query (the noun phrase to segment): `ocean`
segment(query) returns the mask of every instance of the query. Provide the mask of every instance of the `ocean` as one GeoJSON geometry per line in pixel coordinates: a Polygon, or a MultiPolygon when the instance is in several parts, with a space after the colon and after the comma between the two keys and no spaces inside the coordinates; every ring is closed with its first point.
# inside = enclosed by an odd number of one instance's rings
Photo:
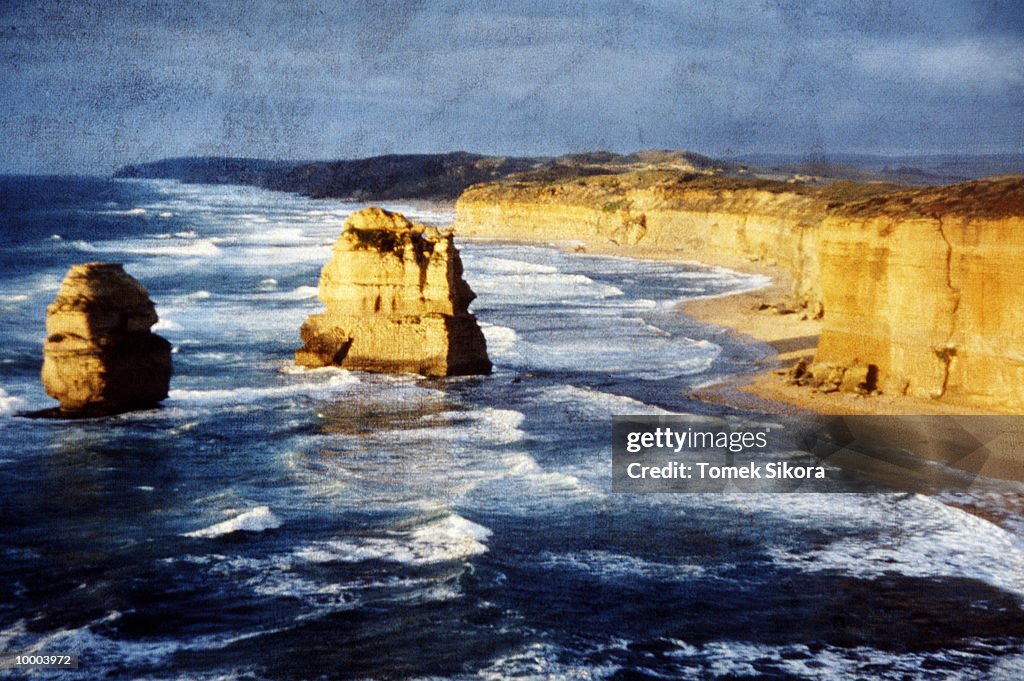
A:
{"type": "MultiPolygon", "coordinates": [[[[95,178],[4,177],[0,179],[0,655],[75,652],[78,670],[0,671],[0,677],[62,679],[1007,679],[1024,679],[1024,527],[1020,483],[981,481],[956,495],[876,487],[845,494],[626,494],[611,492],[610,416],[682,413],[772,425],[776,419],[694,401],[692,391],[758,366],[768,351],[677,313],[678,301],[760,287],[765,279],[717,268],[571,253],[550,246],[457,240],[495,370],[491,376],[441,380],[293,366],[302,321],[320,308],[315,285],[345,216],[363,206],[243,187],[95,178]],[[45,312],[70,264],[98,260],[119,262],[148,288],[161,317],[155,331],[173,343],[175,375],[162,409],[67,422],[19,416],[53,406],[39,380],[45,312]]],[[[420,221],[446,225],[453,214],[417,206],[389,205],[420,221]]]]}

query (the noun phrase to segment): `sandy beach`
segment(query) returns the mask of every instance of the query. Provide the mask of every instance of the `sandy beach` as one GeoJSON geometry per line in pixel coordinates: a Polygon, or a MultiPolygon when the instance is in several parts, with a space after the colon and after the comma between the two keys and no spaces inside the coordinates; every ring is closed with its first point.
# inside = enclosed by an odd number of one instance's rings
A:
{"type": "Polygon", "coordinates": [[[881,394],[868,396],[841,392],[824,393],[809,387],[793,385],[787,379],[787,371],[801,359],[812,363],[822,321],[810,318],[804,311],[787,308],[789,285],[787,274],[779,268],[764,267],[756,271],[773,277],[769,287],[739,294],[689,301],[679,307],[681,311],[701,321],[731,329],[738,336],[766,344],[771,350],[761,371],[738,378],[731,382],[707,387],[697,395],[704,400],[773,413],[789,413],[810,412],[827,415],[987,415],[995,412],[962,405],[954,405],[912,397],[881,394]]]}

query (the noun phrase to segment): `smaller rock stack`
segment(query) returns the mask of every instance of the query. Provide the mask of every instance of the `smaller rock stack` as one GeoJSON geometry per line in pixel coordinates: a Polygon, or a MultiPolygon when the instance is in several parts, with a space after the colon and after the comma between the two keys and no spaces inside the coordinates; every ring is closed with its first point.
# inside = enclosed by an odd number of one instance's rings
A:
{"type": "Polygon", "coordinates": [[[54,301],[48,306],[42,380],[47,393],[60,402],[60,414],[70,416],[105,415],[154,406],[167,396],[172,367],[170,343],[149,331],[159,318],[144,286],[125,272],[121,264],[89,263],[71,266],[54,301]]]}
{"type": "Polygon", "coordinates": [[[318,296],[327,306],[326,313],[311,315],[300,330],[304,347],[296,353],[296,363],[309,367],[333,365],[354,369],[385,372],[411,372],[431,376],[483,374],[491,372],[485,339],[468,307],[475,295],[463,279],[462,263],[451,235],[411,222],[400,214],[369,207],[348,217],[330,260],[321,271],[318,296]]]}

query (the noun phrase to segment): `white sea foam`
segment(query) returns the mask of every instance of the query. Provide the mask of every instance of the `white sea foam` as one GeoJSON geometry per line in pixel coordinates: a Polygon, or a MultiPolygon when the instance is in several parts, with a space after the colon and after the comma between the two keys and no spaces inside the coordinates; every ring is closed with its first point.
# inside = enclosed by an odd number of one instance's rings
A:
{"type": "Polygon", "coordinates": [[[307,236],[303,233],[303,229],[294,227],[278,227],[273,229],[257,231],[250,235],[247,240],[258,243],[284,246],[301,245],[307,244],[311,241],[311,237],[307,236]]]}
{"type": "Polygon", "coordinates": [[[446,411],[425,416],[421,419],[424,424],[423,428],[404,429],[390,432],[391,436],[406,442],[413,440],[431,442],[444,441],[465,443],[473,447],[508,444],[523,440],[524,434],[520,427],[524,420],[524,415],[517,411],[487,407],[482,409],[467,411],[446,411]]]}
{"type": "Polygon", "coordinates": [[[172,320],[162,317],[151,327],[151,331],[177,331],[182,330],[182,326],[172,320]]]}
{"type": "MultiPolygon", "coordinates": [[[[526,480],[535,491],[532,496],[537,497],[535,492],[539,488],[562,501],[575,500],[578,496],[588,494],[592,491],[574,475],[561,472],[544,470],[533,457],[525,453],[514,453],[504,457],[504,463],[509,467],[506,475],[526,480]]],[[[549,502],[542,500],[544,504],[549,502]]]]}
{"type": "Polygon", "coordinates": [[[467,265],[489,274],[558,274],[558,268],[548,265],[533,263],[527,261],[496,257],[466,254],[463,258],[467,265]]]}
{"type": "Polygon", "coordinates": [[[512,349],[518,339],[518,335],[514,329],[508,327],[500,326],[481,321],[479,325],[485,337],[488,353],[493,356],[504,355],[512,349]]]}
{"type": "Polygon", "coordinates": [[[289,291],[273,293],[263,296],[265,298],[280,300],[291,300],[295,301],[312,299],[317,297],[318,293],[318,288],[314,286],[309,286],[303,285],[289,291]]]}
{"type": "Polygon", "coordinates": [[[671,412],[656,406],[650,405],[630,397],[588,388],[569,385],[544,388],[541,395],[543,400],[594,418],[609,418],[615,414],[645,415],[657,415],[670,414],[671,412]]]}
{"type": "Polygon", "coordinates": [[[481,266],[478,271],[475,260],[467,254],[467,272],[474,274],[480,272],[479,276],[471,276],[471,285],[481,298],[491,304],[512,304],[573,303],[622,297],[624,292],[614,285],[601,283],[586,275],[561,272],[554,266],[487,256],[477,256],[481,266]],[[488,264],[497,267],[488,270],[488,264]]]}
{"type": "Polygon", "coordinates": [[[819,512],[814,506],[827,508],[833,523],[839,518],[855,520],[859,526],[876,527],[877,537],[873,540],[864,536],[844,538],[813,548],[798,547],[795,551],[781,546],[772,549],[771,554],[776,561],[811,572],[832,570],[867,578],[893,573],[924,577],[948,576],[982,580],[1008,591],[1024,595],[1024,547],[1014,535],[988,521],[923,495],[873,495],[878,501],[868,504],[857,497],[847,500],[848,495],[837,495],[836,502],[822,506],[816,497],[809,505],[800,504],[799,495],[787,495],[786,512],[811,523],[819,512]]]}
{"type": "MultiPolygon", "coordinates": [[[[0,652],[7,653],[16,652],[24,654],[45,654],[57,651],[64,653],[74,653],[105,665],[120,666],[154,666],[181,650],[216,650],[257,635],[270,633],[274,630],[266,630],[224,635],[206,635],[178,638],[174,640],[126,640],[122,637],[112,638],[96,632],[93,628],[106,628],[121,619],[123,613],[111,610],[105,615],[81,627],[63,628],[40,634],[29,628],[24,620],[20,620],[0,632],[0,652]]],[[[79,670],[47,669],[44,675],[46,679],[60,679],[76,680],[84,678],[79,670]]],[[[222,678],[238,678],[232,674],[222,678]]],[[[198,677],[188,676],[191,681],[198,677]]]]}
{"type": "Polygon", "coordinates": [[[338,391],[348,389],[359,382],[359,378],[350,372],[342,370],[327,375],[326,380],[313,381],[266,387],[243,387],[224,389],[192,390],[186,389],[172,389],[165,404],[169,406],[183,406],[252,403],[267,398],[307,394],[315,396],[320,395],[325,396],[338,391]]]}
{"type": "Polygon", "coordinates": [[[454,513],[420,526],[410,532],[366,537],[349,537],[314,543],[297,551],[296,556],[307,561],[317,563],[341,562],[348,563],[372,560],[417,565],[463,560],[488,551],[485,542],[493,533],[488,529],[454,513]]]}
{"type": "Polygon", "coordinates": [[[522,369],[567,370],[598,370],[644,380],[663,380],[680,376],[697,374],[707,370],[721,352],[721,347],[708,341],[694,341],[682,338],[668,338],[647,333],[646,337],[637,338],[633,355],[629,353],[610,339],[599,337],[588,338],[570,337],[560,343],[558,338],[547,337],[534,340],[528,337],[522,338],[510,351],[506,351],[501,358],[504,364],[522,369]]]}
{"type": "Polygon", "coordinates": [[[9,395],[6,390],[0,388],[0,416],[9,416],[23,409],[26,403],[22,398],[9,395]]]}
{"type": "Polygon", "coordinates": [[[119,209],[100,211],[100,214],[108,215],[129,216],[139,217],[147,215],[147,211],[143,208],[133,208],[129,209],[119,209]]]}
{"type": "Polygon", "coordinates": [[[583,572],[615,584],[627,583],[637,577],[664,580],[685,581],[703,576],[706,571],[702,566],[684,563],[672,563],[646,560],[638,557],[601,550],[590,550],[566,553],[542,552],[538,558],[539,566],[551,569],[569,569],[583,572]]]}
{"type": "Polygon", "coordinates": [[[613,663],[579,665],[565,662],[566,650],[556,644],[533,642],[511,652],[504,652],[493,660],[489,665],[478,672],[474,677],[486,681],[502,681],[506,679],[515,679],[519,681],[550,681],[554,679],[562,679],[576,681],[599,681],[612,678],[621,670],[621,666],[613,663]]]}
{"type": "Polygon", "coordinates": [[[149,245],[144,242],[102,242],[95,244],[84,241],[74,241],[75,248],[83,252],[94,253],[118,253],[130,255],[153,256],[198,257],[209,257],[218,255],[222,252],[213,239],[191,241],[192,243],[167,245],[156,243],[149,245]]]}
{"type": "Polygon", "coordinates": [[[280,519],[266,506],[259,506],[229,519],[196,531],[186,533],[182,536],[197,538],[213,538],[240,531],[251,532],[261,532],[266,530],[279,528],[282,524],[280,519]]]}

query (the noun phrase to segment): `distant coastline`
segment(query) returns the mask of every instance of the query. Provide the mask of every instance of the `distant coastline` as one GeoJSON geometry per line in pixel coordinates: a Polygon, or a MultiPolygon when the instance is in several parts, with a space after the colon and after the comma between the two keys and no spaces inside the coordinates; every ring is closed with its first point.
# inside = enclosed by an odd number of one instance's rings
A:
{"type": "MultiPolygon", "coordinates": [[[[825,399],[849,409],[892,411],[894,396],[912,397],[898,402],[921,412],[947,408],[1018,413],[1024,408],[1024,371],[1013,333],[1017,312],[1008,299],[989,306],[983,322],[977,311],[984,284],[1010,290],[1017,284],[1014,239],[1024,215],[1024,180],[962,182],[970,173],[1024,169],[1024,155],[883,157],[846,156],[831,164],[818,160],[772,165],[786,157],[758,157],[761,167],[734,159],[723,161],[684,151],[656,151],[622,155],[600,152],[557,157],[489,157],[464,153],[388,156],[350,161],[307,163],[216,158],[168,160],[122,168],[116,176],[174,178],[185,182],[249,184],[308,195],[366,201],[385,200],[458,201],[455,227],[460,235],[535,241],[577,241],[589,250],[636,256],[698,261],[768,273],[790,284],[787,291],[774,287],[762,307],[795,312],[786,319],[809,322],[794,338],[813,338],[802,358],[846,371],[877,371],[883,399],[833,395],[825,399]],[[974,235],[998,234],[999,243],[979,243],[974,235]],[[927,187],[959,180],[947,189],[927,187]],[[916,295],[928,304],[912,304],[916,295]]],[[[754,389],[774,398],[832,411],[816,393],[757,381],[754,389]]],[[[764,322],[743,321],[721,301],[701,308],[705,320],[732,318],[735,326],[756,337],[764,322]]]]}
{"type": "Polygon", "coordinates": [[[294,161],[231,157],[179,157],[122,166],[113,175],[118,178],[175,179],[186,183],[251,185],[274,190],[294,192],[314,198],[350,199],[359,201],[419,199],[437,201],[454,201],[469,186],[522,174],[533,178],[564,179],[655,168],[698,171],[733,177],[755,177],[764,179],[814,181],[820,184],[839,180],[917,185],[946,184],[1000,174],[1024,173],[1024,154],[904,156],[838,155],[827,160],[789,155],[756,154],[719,160],[689,151],[650,151],[627,154],[596,152],[549,157],[534,156],[510,157],[458,152],[431,154],[396,154],[346,160],[294,161]]]}

